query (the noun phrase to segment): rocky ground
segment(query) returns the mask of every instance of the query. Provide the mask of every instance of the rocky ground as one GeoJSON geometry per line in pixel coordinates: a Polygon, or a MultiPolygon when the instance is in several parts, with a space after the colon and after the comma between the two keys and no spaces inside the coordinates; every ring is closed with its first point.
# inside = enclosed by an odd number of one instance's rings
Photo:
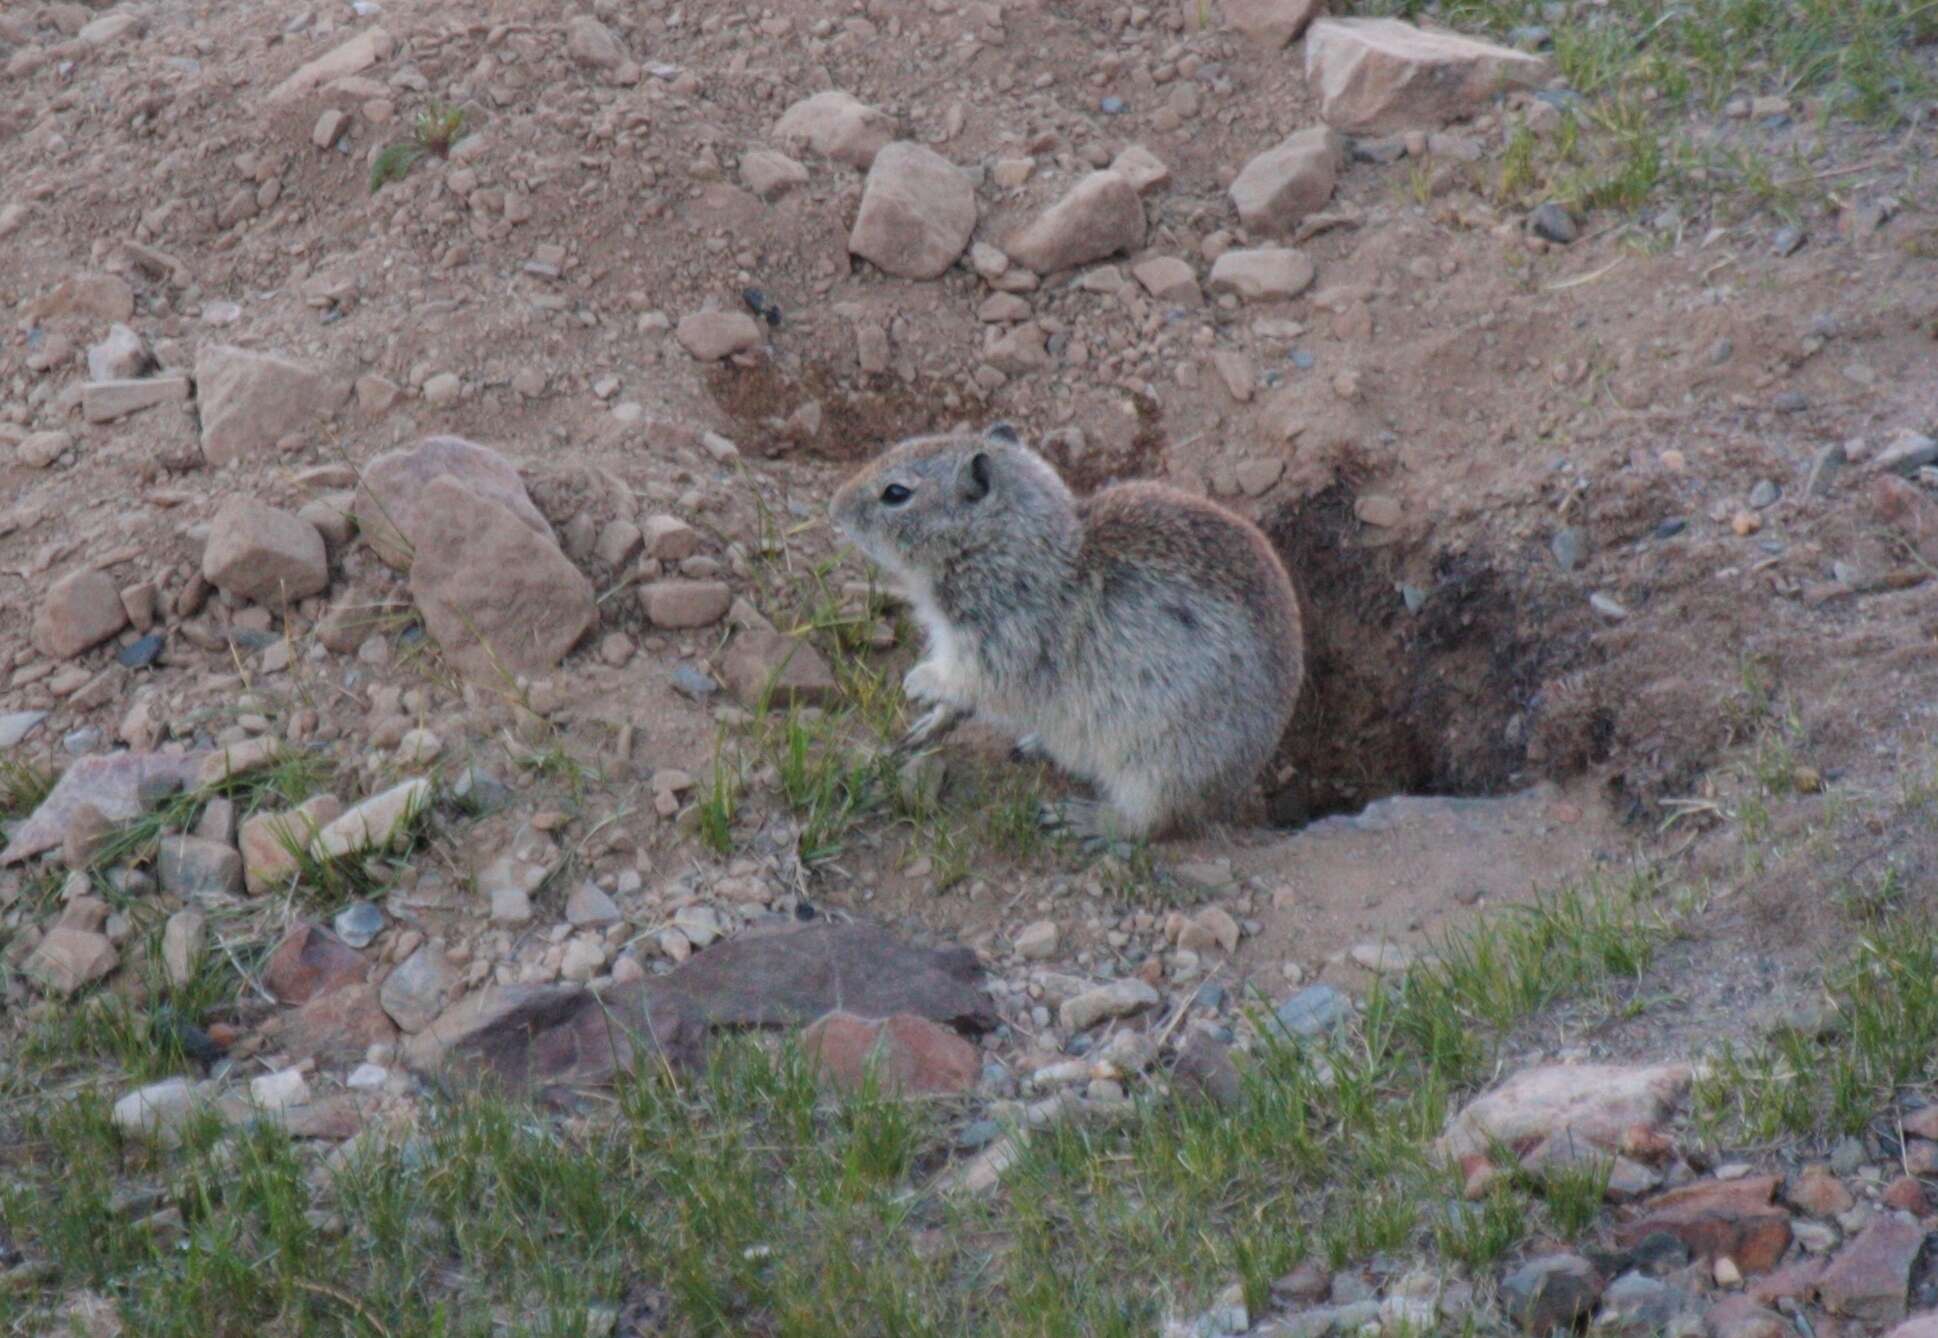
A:
{"type": "Polygon", "coordinates": [[[1123,7],[1026,3],[464,8],[429,0],[314,6],[17,4],[0,13],[0,305],[0,897],[0,1318],[26,1332],[1485,1332],[1938,1333],[1930,1259],[1938,943],[1929,930],[1938,495],[1932,17],[1906,4],[1459,4],[1399,18],[1284,0],[1123,7]],[[825,500],[851,466],[905,433],[1012,421],[1084,489],[1142,476],[1207,493],[1259,520],[1303,586],[1310,685],[1256,803],[1210,831],[1096,858],[1037,831],[1038,800],[1070,785],[972,728],[921,758],[896,757],[912,627],[825,523],[825,500]],[[413,1226],[386,1217],[375,1184],[411,1185],[413,1226]]]}

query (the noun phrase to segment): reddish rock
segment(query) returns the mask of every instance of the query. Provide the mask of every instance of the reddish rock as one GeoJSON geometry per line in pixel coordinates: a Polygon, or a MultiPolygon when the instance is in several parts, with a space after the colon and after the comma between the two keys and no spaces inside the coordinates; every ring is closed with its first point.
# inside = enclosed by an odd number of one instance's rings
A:
{"type": "Polygon", "coordinates": [[[1341,135],[1322,125],[1300,131],[1250,160],[1227,191],[1246,228],[1256,236],[1291,234],[1306,217],[1322,209],[1333,195],[1337,172],[1344,153],[1341,135]]]}
{"type": "Polygon", "coordinates": [[[840,90],[826,90],[790,105],[773,128],[773,137],[778,143],[807,149],[857,169],[869,170],[879,152],[893,139],[894,123],[889,117],[840,90]]]}
{"type": "Polygon", "coordinates": [[[500,682],[516,674],[542,675],[556,666],[597,620],[592,584],[550,539],[533,530],[510,509],[446,477],[438,477],[423,491],[425,510],[419,519],[409,585],[428,630],[449,660],[474,679],[500,682]]]}
{"type": "Polygon", "coordinates": [[[713,362],[758,346],[763,335],[760,326],[749,313],[711,310],[695,311],[682,318],[676,329],[676,337],[695,359],[704,362],[713,362]]]}
{"type": "Polygon", "coordinates": [[[1938,1144],[1923,1138],[1911,1138],[1906,1140],[1903,1151],[1902,1164],[1905,1171],[1912,1176],[1924,1177],[1938,1173],[1938,1144]]]}
{"type": "Polygon", "coordinates": [[[267,506],[249,497],[237,496],[225,503],[213,517],[202,563],[203,578],[218,589],[243,600],[280,606],[323,591],[329,585],[326,547],[318,530],[299,516],[267,506]]]}
{"type": "Polygon", "coordinates": [[[69,277],[34,301],[27,309],[26,316],[28,325],[38,324],[53,318],[68,316],[91,317],[110,322],[125,322],[132,317],[134,309],[134,293],[130,285],[118,276],[97,272],[80,272],[69,277]]]}
{"type": "Polygon", "coordinates": [[[1773,1202],[1780,1180],[1771,1174],[1732,1181],[1702,1181],[1672,1190],[1641,1205],[1638,1212],[1615,1230],[1617,1244],[1630,1249],[1649,1235],[1661,1232],[1677,1237],[1693,1253],[1708,1261],[1729,1257],[1744,1274],[1767,1273],[1779,1262],[1791,1239],[1789,1212],[1773,1202]]]}
{"type": "Polygon", "coordinates": [[[0,866],[15,864],[44,851],[62,845],[67,831],[83,809],[91,807],[113,824],[131,821],[144,812],[143,793],[152,789],[179,790],[195,781],[208,752],[198,751],[184,754],[121,752],[77,758],[64,772],[55,787],[23,825],[16,829],[0,858],[0,866]]]}
{"type": "Polygon", "coordinates": [[[723,618],[731,606],[732,590],[725,582],[667,579],[648,583],[640,589],[639,601],[649,620],[655,627],[671,629],[690,629],[709,626],[723,618]]]}
{"type": "Polygon", "coordinates": [[[406,1059],[417,1069],[492,1081],[514,1089],[587,1086],[609,1081],[616,1072],[630,1071],[640,1058],[682,1069],[696,1067],[704,1058],[706,1024],[690,1000],[650,980],[614,987],[598,996],[581,985],[494,987],[475,993],[448,1009],[424,1031],[403,1042],[406,1059]]]}
{"type": "Polygon", "coordinates": [[[968,246],[978,218],[974,186],[964,171],[924,145],[898,141],[883,148],[873,161],[847,248],[893,277],[930,280],[946,272],[968,246]]]}
{"type": "Polygon", "coordinates": [[[1312,285],[1316,274],[1313,262],[1300,252],[1283,246],[1226,251],[1214,261],[1207,283],[1210,292],[1219,295],[1230,294],[1246,302],[1271,302],[1292,300],[1312,285]]]}
{"type": "Polygon", "coordinates": [[[501,453],[454,436],[432,436],[411,449],[386,452],[372,460],[363,473],[354,506],[354,519],[362,537],[385,563],[403,572],[409,569],[427,503],[426,490],[435,479],[448,476],[473,493],[499,503],[535,535],[556,542],[551,527],[532,502],[516,467],[501,453]]]}
{"type": "Polygon", "coordinates": [[[1889,1185],[1881,1196],[1881,1200],[1887,1207],[1920,1216],[1929,1211],[1929,1199],[1924,1187],[1917,1179],[1907,1176],[1900,1176],[1889,1185]]]}
{"type": "Polygon", "coordinates": [[[1938,1141],[1938,1104],[1933,1104],[1903,1114],[1901,1121],[1905,1133],[1909,1135],[1938,1141]]]}
{"type": "Polygon", "coordinates": [[[1451,1161],[1473,1154],[1488,1155],[1499,1145],[1512,1149],[1530,1166],[1548,1161],[1551,1146],[1566,1155],[1599,1149],[1612,1152],[1637,1143],[1637,1130],[1659,1127],[1687,1090],[1692,1076],[1686,1064],[1636,1067],[1585,1065],[1549,1065],[1522,1071],[1472,1102],[1452,1119],[1438,1146],[1451,1161]]]}
{"type": "Polygon", "coordinates": [[[247,892],[257,896],[295,874],[300,866],[294,851],[300,851],[320,830],[341,815],[342,804],[333,794],[313,796],[296,809],[278,812],[259,812],[241,824],[239,843],[247,892]]]}
{"type": "Polygon", "coordinates": [[[1146,221],[1138,191],[1126,178],[1110,170],[1099,170],[1079,181],[1067,194],[1008,240],[1004,247],[1011,259],[1043,276],[1097,261],[1122,251],[1135,251],[1145,243],[1146,221]]]}
{"type": "Polygon", "coordinates": [[[1282,48],[1300,36],[1324,6],[1324,0],[1221,0],[1221,8],[1229,25],[1250,39],[1272,48],[1282,48]]]}
{"type": "Polygon", "coordinates": [[[792,705],[821,705],[833,698],[838,690],[825,658],[806,640],[763,629],[747,628],[736,635],[721,662],[721,678],[737,700],[750,707],[764,699],[770,706],[785,709],[792,705]]]}
{"type": "Polygon", "coordinates": [[[1786,1201],[1800,1212],[1816,1217],[1833,1217],[1850,1209],[1854,1202],[1853,1197],[1841,1182],[1827,1167],[1819,1165],[1805,1168],[1791,1182],[1785,1194],[1786,1201]]]}
{"type": "Polygon", "coordinates": [[[371,1045],[394,1043],[399,1035],[396,1026],[382,1008],[376,987],[358,982],[314,996],[283,1020],[275,1045],[293,1059],[316,1056],[344,1060],[361,1057],[371,1045]]]}
{"type": "Polygon", "coordinates": [[[817,1020],[801,1034],[803,1049],[841,1089],[853,1092],[862,1086],[871,1061],[878,1064],[877,1075],[883,1090],[913,1095],[947,1095],[972,1090],[982,1069],[978,1048],[954,1032],[924,1018],[904,1013],[882,1020],[865,1018],[846,1012],[832,1012],[817,1020]]]}
{"type": "Polygon", "coordinates": [[[1938,503],[1913,484],[1895,475],[1883,474],[1872,479],[1867,496],[1873,510],[1879,520],[1890,528],[1896,529],[1926,561],[1938,561],[1938,503]]]}
{"type": "Polygon", "coordinates": [[[1830,1262],[1819,1281],[1818,1290],[1822,1305],[1832,1313],[1871,1323],[1885,1323],[1905,1316],[1911,1269],[1924,1244],[1924,1231],[1917,1221],[1905,1214],[1880,1214],[1830,1262]]]}
{"type": "Polygon", "coordinates": [[[1432,129],[1475,112],[1509,86],[1536,87],[1549,77],[1548,62],[1527,53],[1443,31],[1428,31],[1389,17],[1315,20],[1307,31],[1305,53],[1307,84],[1319,95],[1323,120],[1337,129],[1365,135],[1432,129]]]}
{"type": "Polygon", "coordinates": [[[358,1134],[378,1108],[379,1100],[367,1094],[358,1092],[339,1092],[274,1112],[271,1119],[293,1138],[341,1142],[358,1134]]]}
{"type": "Polygon", "coordinates": [[[33,643],[42,654],[59,659],[73,658],[117,633],[127,624],[127,615],[114,582],[102,572],[83,569],[54,582],[40,606],[33,625],[33,643]]]}
{"type": "Polygon", "coordinates": [[[315,427],[348,401],[348,387],[317,370],[274,355],[210,343],[198,350],[195,378],[205,460],[213,467],[266,452],[286,437],[315,427]]]}
{"type": "Polygon", "coordinates": [[[1705,1332],[1712,1338],[1795,1338],[1796,1332],[1782,1315],[1758,1305],[1746,1296],[1732,1296],[1711,1307],[1704,1315],[1705,1332]]]}
{"type": "Polygon", "coordinates": [[[264,987],[283,1004],[302,1005],[319,996],[365,979],[370,965],[362,955],[324,927],[305,923],[293,928],[273,952],[263,972],[264,987]]]}
{"type": "Polygon", "coordinates": [[[652,983],[692,999],[712,1026],[771,1026],[807,1023],[834,1011],[877,1017],[913,1014],[960,1028],[986,1032],[997,1023],[991,1000],[981,985],[982,968],[974,951],[959,946],[924,948],[899,940],[880,926],[861,922],[838,924],[816,922],[802,927],[739,934],[712,946],[652,983]]]}
{"type": "Polygon", "coordinates": [[[1746,1295],[1761,1305],[1774,1305],[1783,1300],[1807,1300],[1812,1296],[1826,1266],[1824,1258],[1807,1257],[1751,1282],[1746,1289],[1746,1295]]]}
{"type": "Polygon", "coordinates": [[[330,81],[355,75],[388,58],[395,49],[395,40],[383,27],[371,27],[300,67],[272,90],[268,95],[270,102],[279,103],[299,100],[330,81]]]}
{"type": "Polygon", "coordinates": [[[101,933],[64,925],[50,930],[26,960],[23,971],[47,993],[65,998],[108,975],[115,969],[119,959],[113,943],[101,933]]]}

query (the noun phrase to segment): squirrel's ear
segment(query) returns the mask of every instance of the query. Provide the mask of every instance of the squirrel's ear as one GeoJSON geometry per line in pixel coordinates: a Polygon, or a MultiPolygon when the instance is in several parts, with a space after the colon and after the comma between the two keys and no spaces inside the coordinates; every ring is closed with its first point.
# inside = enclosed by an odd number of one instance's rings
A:
{"type": "Polygon", "coordinates": [[[975,453],[965,462],[958,475],[957,490],[962,499],[971,503],[978,502],[989,493],[991,464],[988,454],[980,451],[975,453]]]}
{"type": "Polygon", "coordinates": [[[1021,444],[1019,431],[1012,425],[1006,422],[998,422],[988,426],[983,434],[985,439],[1006,444],[1021,444]]]}

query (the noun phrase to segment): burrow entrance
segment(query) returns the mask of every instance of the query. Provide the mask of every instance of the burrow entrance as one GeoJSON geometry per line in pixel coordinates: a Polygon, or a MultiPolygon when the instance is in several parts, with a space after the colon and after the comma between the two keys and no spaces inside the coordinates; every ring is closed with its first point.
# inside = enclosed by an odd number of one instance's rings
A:
{"type": "Polygon", "coordinates": [[[1605,758],[1613,732],[1613,716],[1595,707],[1564,723],[1554,698],[1589,657],[1589,629],[1572,608],[1534,588],[1525,560],[1379,544],[1352,511],[1355,491],[1343,482],[1267,517],[1263,526],[1299,585],[1307,648],[1306,684],[1265,786],[1271,821],[1294,826],[1399,793],[1495,795],[1605,758]],[[1545,738],[1539,765],[1531,764],[1529,746],[1538,722],[1545,738]]]}

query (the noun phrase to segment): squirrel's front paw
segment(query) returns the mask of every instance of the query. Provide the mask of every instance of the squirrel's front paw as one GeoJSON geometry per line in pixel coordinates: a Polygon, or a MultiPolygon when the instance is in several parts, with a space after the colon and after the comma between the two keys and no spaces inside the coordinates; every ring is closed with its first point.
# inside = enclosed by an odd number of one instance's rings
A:
{"type": "Polygon", "coordinates": [[[957,696],[944,670],[933,661],[925,660],[912,667],[903,678],[904,694],[912,701],[923,704],[947,704],[957,701],[957,696]]]}

